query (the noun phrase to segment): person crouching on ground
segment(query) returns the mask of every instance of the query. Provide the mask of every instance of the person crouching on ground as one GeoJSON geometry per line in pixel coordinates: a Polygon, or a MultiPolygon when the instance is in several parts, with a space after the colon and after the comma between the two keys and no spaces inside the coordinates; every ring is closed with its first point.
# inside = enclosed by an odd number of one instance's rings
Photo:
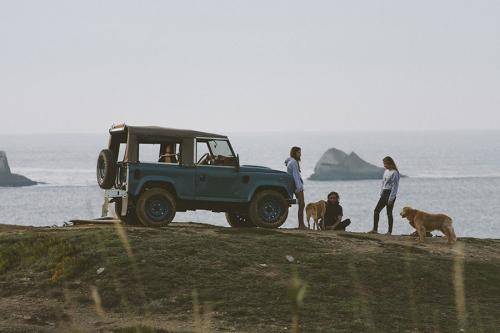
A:
{"type": "Polygon", "coordinates": [[[295,187],[295,194],[297,198],[298,204],[298,229],[306,229],[304,222],[304,208],[305,206],[303,181],[301,175],[300,163],[301,157],[301,148],[296,146],[291,148],[290,157],[286,159],[285,164],[287,167],[287,173],[293,176],[295,187]]]}
{"type": "Polygon", "coordinates": [[[339,202],[339,194],[336,192],[332,192],[328,194],[328,199],[326,207],[326,211],[324,217],[324,224],[326,230],[340,230],[345,231],[346,227],[350,225],[351,221],[348,219],[342,221],[343,213],[343,209],[339,202]]]}
{"type": "Polygon", "coordinates": [[[374,211],[374,222],[373,229],[368,233],[378,233],[378,226],[380,213],[385,206],[386,208],[388,219],[388,230],[387,235],[391,235],[393,227],[393,210],[399,186],[400,175],[397,167],[394,161],[391,157],[387,156],[383,160],[385,171],[383,177],[382,185],[380,194],[380,198],[374,211]]]}

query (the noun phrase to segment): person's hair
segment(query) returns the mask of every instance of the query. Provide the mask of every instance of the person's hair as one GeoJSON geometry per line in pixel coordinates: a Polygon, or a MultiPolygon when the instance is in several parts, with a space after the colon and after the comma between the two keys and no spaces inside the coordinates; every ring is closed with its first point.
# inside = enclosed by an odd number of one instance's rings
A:
{"type": "Polygon", "coordinates": [[[300,161],[300,157],[297,156],[297,153],[302,150],[301,149],[300,147],[295,146],[291,148],[290,153],[290,157],[294,158],[295,160],[300,161]]]}
{"type": "Polygon", "coordinates": [[[333,191],[329,193],[327,197],[328,200],[331,195],[335,195],[338,201],[340,200],[340,197],[338,193],[334,191],[333,191]]]}
{"type": "Polygon", "coordinates": [[[300,157],[297,156],[297,154],[300,150],[301,152],[301,148],[297,146],[295,146],[291,148],[290,153],[290,157],[296,160],[297,162],[298,167],[299,171],[301,171],[300,164],[300,157]]]}
{"type": "Polygon", "coordinates": [[[387,165],[389,169],[398,171],[398,169],[395,162],[394,161],[391,156],[385,156],[387,157],[383,158],[383,162],[387,165]]]}

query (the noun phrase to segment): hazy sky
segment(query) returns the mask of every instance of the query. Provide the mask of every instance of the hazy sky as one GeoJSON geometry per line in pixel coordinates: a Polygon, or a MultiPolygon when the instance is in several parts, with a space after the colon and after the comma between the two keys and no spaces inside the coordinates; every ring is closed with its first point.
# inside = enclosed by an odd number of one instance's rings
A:
{"type": "Polygon", "coordinates": [[[0,134],[35,132],[104,132],[113,123],[149,124],[216,131],[265,130],[359,130],[500,129],[500,1],[458,0],[378,1],[374,0],[316,1],[240,1],[236,0],[220,1],[118,1],[44,1],[0,0],[0,134]]]}

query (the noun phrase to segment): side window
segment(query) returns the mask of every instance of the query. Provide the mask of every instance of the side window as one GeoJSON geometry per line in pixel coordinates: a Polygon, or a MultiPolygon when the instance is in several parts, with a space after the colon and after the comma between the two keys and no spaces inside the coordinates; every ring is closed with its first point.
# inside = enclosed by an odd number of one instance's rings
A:
{"type": "Polygon", "coordinates": [[[123,162],[125,157],[126,149],[127,146],[126,143],[121,143],[119,147],[119,151],[117,161],[119,162],[123,162]]]}
{"type": "Polygon", "coordinates": [[[238,163],[237,159],[234,155],[228,141],[224,140],[203,140],[197,141],[197,165],[225,166],[236,167],[238,163]]]}
{"type": "Polygon", "coordinates": [[[181,160],[181,156],[180,145],[179,143],[162,143],[160,147],[160,152],[159,156],[158,161],[162,163],[177,164],[179,164],[181,160]]]}
{"type": "Polygon", "coordinates": [[[234,156],[229,145],[227,141],[221,140],[212,140],[208,142],[208,143],[212,152],[215,156],[231,157],[235,157],[234,156]]]}
{"type": "Polygon", "coordinates": [[[210,156],[211,154],[208,147],[207,142],[201,141],[197,141],[196,149],[197,149],[196,155],[197,157],[197,164],[206,164],[208,163],[203,163],[207,156],[210,156]],[[203,157],[203,161],[202,159],[203,157]]]}
{"type": "Polygon", "coordinates": [[[139,145],[139,152],[138,156],[139,162],[144,163],[158,163],[159,158],[160,154],[160,144],[146,144],[142,143],[140,144],[139,145]]]}

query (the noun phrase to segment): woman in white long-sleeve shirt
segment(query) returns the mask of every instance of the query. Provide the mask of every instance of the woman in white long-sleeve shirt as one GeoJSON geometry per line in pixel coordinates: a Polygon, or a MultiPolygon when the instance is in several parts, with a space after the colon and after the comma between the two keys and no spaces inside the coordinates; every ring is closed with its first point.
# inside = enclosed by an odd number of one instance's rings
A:
{"type": "Polygon", "coordinates": [[[377,233],[380,213],[384,207],[386,207],[388,219],[388,230],[387,234],[392,234],[393,222],[393,210],[397,195],[399,185],[400,175],[397,167],[394,161],[391,157],[387,156],[383,160],[385,171],[383,177],[382,185],[380,193],[380,198],[374,211],[374,223],[372,231],[369,233],[377,233]]]}
{"type": "Polygon", "coordinates": [[[304,209],[305,205],[303,181],[301,175],[300,165],[301,155],[301,147],[292,147],[290,153],[290,157],[286,159],[285,164],[287,167],[287,172],[293,177],[295,185],[295,194],[297,198],[298,204],[298,229],[305,229],[304,218],[304,209]]]}

